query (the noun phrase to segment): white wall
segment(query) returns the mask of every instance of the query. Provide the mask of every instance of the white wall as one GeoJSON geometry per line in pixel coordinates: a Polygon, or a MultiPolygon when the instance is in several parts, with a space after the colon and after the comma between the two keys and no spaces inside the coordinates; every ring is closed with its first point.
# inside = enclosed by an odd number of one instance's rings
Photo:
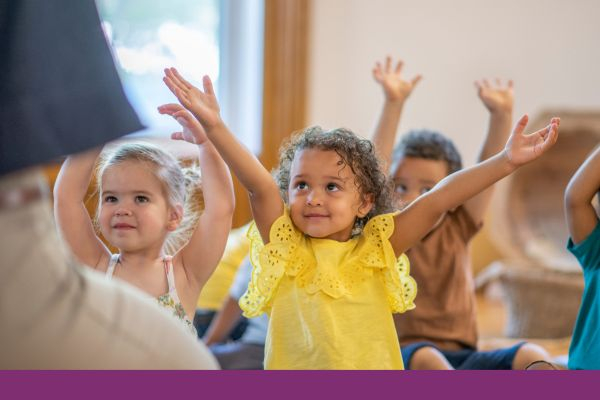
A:
{"type": "Polygon", "coordinates": [[[547,108],[600,109],[600,0],[455,0],[451,1],[431,0],[313,0],[310,47],[308,123],[329,127],[346,126],[363,135],[370,137],[383,99],[382,93],[371,77],[373,63],[388,54],[405,60],[405,74],[410,77],[420,72],[425,76],[405,106],[400,134],[411,128],[425,127],[440,130],[455,140],[467,165],[474,161],[487,125],[487,112],[477,97],[473,80],[484,77],[512,78],[515,82],[515,117],[526,112],[534,119],[539,112],[547,108]]]}

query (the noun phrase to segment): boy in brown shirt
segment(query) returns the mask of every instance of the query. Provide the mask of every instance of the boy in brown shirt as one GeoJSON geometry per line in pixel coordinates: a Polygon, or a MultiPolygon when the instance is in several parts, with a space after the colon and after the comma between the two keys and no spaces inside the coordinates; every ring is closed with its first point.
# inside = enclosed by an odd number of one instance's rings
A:
{"type": "MultiPolygon", "coordinates": [[[[548,353],[539,346],[528,343],[519,343],[513,347],[483,352],[477,350],[476,304],[469,252],[470,241],[482,226],[483,218],[492,196],[492,189],[488,189],[442,217],[421,243],[408,251],[411,273],[418,284],[417,307],[409,313],[394,315],[406,369],[525,369],[531,362],[549,359],[548,353]]],[[[410,81],[401,77],[402,62],[398,62],[393,70],[390,56],[383,65],[377,63],[373,71],[374,78],[384,89],[385,102],[374,137],[375,144],[385,161],[392,162],[390,169],[394,181],[398,207],[405,207],[448,175],[462,168],[461,157],[451,141],[439,133],[425,130],[413,131],[403,138],[391,157],[396,133],[404,103],[421,78],[417,76],[410,81]]],[[[513,93],[511,80],[505,86],[497,79],[494,85],[485,80],[476,82],[479,97],[490,113],[489,129],[478,160],[482,161],[501,151],[509,135],[512,122],[513,93]]]]}

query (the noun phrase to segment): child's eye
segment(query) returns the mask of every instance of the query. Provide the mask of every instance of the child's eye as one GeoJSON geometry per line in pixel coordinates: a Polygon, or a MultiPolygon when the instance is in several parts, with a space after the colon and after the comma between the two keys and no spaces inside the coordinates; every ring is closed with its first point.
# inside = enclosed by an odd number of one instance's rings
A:
{"type": "Polygon", "coordinates": [[[433,188],[429,187],[424,187],[420,189],[420,195],[424,194],[431,190],[433,188]]]}
{"type": "Polygon", "coordinates": [[[398,193],[402,194],[407,192],[407,189],[406,185],[402,184],[396,184],[395,187],[395,192],[398,193]]]}
{"type": "Polygon", "coordinates": [[[327,190],[330,191],[338,191],[340,189],[338,185],[334,183],[328,183],[326,187],[327,190]]]}
{"type": "Polygon", "coordinates": [[[139,195],[135,197],[135,201],[139,203],[144,203],[149,202],[149,198],[147,196],[139,195]]]}
{"type": "Polygon", "coordinates": [[[308,188],[308,186],[306,182],[299,182],[294,186],[299,190],[304,190],[308,188]]]}
{"type": "Polygon", "coordinates": [[[112,203],[117,201],[117,199],[116,197],[111,195],[108,195],[104,197],[104,202],[107,203],[112,203]]]}

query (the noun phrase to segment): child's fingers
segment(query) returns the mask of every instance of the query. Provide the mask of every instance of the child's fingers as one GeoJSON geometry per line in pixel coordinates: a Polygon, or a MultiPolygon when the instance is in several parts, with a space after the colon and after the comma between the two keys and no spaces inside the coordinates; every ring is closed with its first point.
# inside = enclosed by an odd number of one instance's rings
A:
{"type": "Polygon", "coordinates": [[[194,120],[192,116],[188,111],[184,109],[173,114],[172,116],[181,123],[180,120],[180,119],[187,123],[188,123],[194,120]]]}
{"type": "Polygon", "coordinates": [[[551,123],[551,124],[547,129],[547,131],[546,136],[540,146],[541,151],[544,152],[554,145],[556,142],[558,138],[558,125],[555,123],[551,123]]]}
{"type": "Polygon", "coordinates": [[[533,137],[537,136],[541,137],[544,141],[546,141],[553,131],[557,131],[559,126],[560,120],[559,118],[555,117],[553,118],[552,118],[549,124],[543,128],[529,135],[533,137]]]}
{"type": "Polygon", "coordinates": [[[208,75],[204,75],[203,78],[203,82],[204,92],[209,95],[213,95],[214,97],[214,90],[212,82],[209,76],[208,75]]]}
{"type": "Polygon", "coordinates": [[[193,86],[180,75],[176,68],[172,67],[170,69],[172,73],[186,89],[191,89],[193,86]]]}
{"type": "Polygon", "coordinates": [[[169,76],[165,76],[164,78],[163,76],[163,81],[165,84],[173,94],[177,96],[177,92],[178,88],[174,81],[169,76]]]}
{"type": "Polygon", "coordinates": [[[171,134],[171,139],[176,140],[185,140],[183,134],[183,132],[175,132],[171,134]]]}
{"type": "Polygon", "coordinates": [[[391,58],[390,56],[386,56],[385,65],[385,72],[387,72],[389,73],[391,69],[391,58]]]}
{"type": "MultiPolygon", "coordinates": [[[[166,76],[165,76],[169,81],[171,85],[170,88],[179,88],[181,90],[187,91],[188,89],[184,84],[177,76],[174,72],[173,73],[174,68],[168,68],[164,70],[166,76]]],[[[170,90],[174,93],[174,89],[170,90]]]]}
{"type": "Polygon", "coordinates": [[[396,65],[395,70],[395,74],[400,74],[401,71],[403,67],[403,61],[401,60],[399,60],[396,65]]]}
{"type": "Polygon", "coordinates": [[[372,69],[372,74],[374,79],[378,82],[380,81],[381,75],[380,70],[376,67],[372,69]]]}
{"type": "Polygon", "coordinates": [[[157,108],[159,113],[162,114],[166,114],[171,115],[176,112],[183,109],[183,107],[179,104],[172,103],[168,103],[160,106],[157,108]]]}
{"type": "Polygon", "coordinates": [[[524,114],[518,121],[513,131],[513,135],[521,135],[523,132],[528,122],[528,115],[524,114]]]}
{"type": "Polygon", "coordinates": [[[383,76],[381,72],[382,71],[376,70],[373,71],[373,76],[376,81],[377,82],[381,84],[383,80],[383,76]]]}
{"type": "Polygon", "coordinates": [[[507,87],[510,89],[513,89],[514,85],[514,83],[512,79],[509,79],[507,83],[507,87]]]}
{"type": "Polygon", "coordinates": [[[190,105],[189,97],[187,96],[186,92],[184,92],[180,89],[176,87],[175,87],[173,92],[177,98],[181,103],[184,107],[189,107],[190,105]]]}
{"type": "Polygon", "coordinates": [[[411,81],[412,86],[415,87],[422,78],[422,75],[418,74],[420,75],[415,76],[411,81]]]}

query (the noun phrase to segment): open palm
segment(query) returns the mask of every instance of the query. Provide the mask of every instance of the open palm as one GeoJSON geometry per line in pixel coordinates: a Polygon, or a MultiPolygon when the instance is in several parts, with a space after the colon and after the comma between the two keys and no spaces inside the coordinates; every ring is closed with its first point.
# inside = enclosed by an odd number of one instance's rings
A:
{"type": "Polygon", "coordinates": [[[211,80],[207,75],[203,77],[203,91],[186,81],[178,72],[175,68],[168,68],[164,70],[165,74],[163,80],[167,86],[185,108],[191,111],[198,119],[205,129],[209,129],[220,123],[220,111],[211,80]]]}
{"type": "Polygon", "coordinates": [[[385,65],[383,67],[379,61],[373,69],[373,77],[383,88],[386,98],[390,101],[404,101],[411,93],[421,78],[421,74],[416,76],[410,80],[406,80],[401,76],[401,72],[403,65],[403,61],[398,61],[394,69],[392,69],[392,64],[390,56],[386,57],[385,65]]]}
{"type": "Polygon", "coordinates": [[[554,145],[558,137],[558,127],[560,123],[560,118],[552,118],[548,126],[533,133],[527,135],[523,133],[528,121],[527,115],[523,115],[518,122],[513,131],[506,145],[506,153],[511,163],[516,166],[520,166],[536,159],[554,145]]]}
{"type": "Polygon", "coordinates": [[[496,79],[494,84],[491,83],[486,79],[474,82],[478,90],[478,95],[488,110],[492,112],[497,111],[511,111],[513,106],[514,99],[513,88],[513,80],[508,80],[506,84],[502,84],[501,79],[496,79]]]}
{"type": "Polygon", "coordinates": [[[182,127],[182,131],[172,133],[171,138],[175,140],[183,140],[195,144],[201,144],[208,140],[205,130],[195,117],[181,105],[172,103],[159,106],[158,110],[160,114],[164,114],[172,116],[182,127]]]}

